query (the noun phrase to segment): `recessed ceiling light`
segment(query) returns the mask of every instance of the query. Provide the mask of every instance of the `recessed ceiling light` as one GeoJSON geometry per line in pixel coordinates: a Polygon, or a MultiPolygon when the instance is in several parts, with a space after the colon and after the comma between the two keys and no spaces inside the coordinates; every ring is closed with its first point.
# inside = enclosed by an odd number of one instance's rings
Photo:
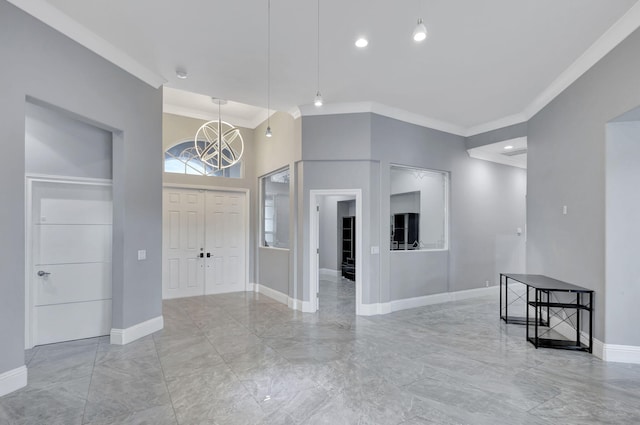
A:
{"type": "Polygon", "coordinates": [[[512,145],[508,145],[504,147],[505,150],[509,150],[513,149],[513,146],[512,145]]]}
{"type": "Polygon", "coordinates": [[[186,70],[179,68],[177,69],[176,70],[176,74],[177,78],[182,79],[186,79],[188,75],[186,70]]]}
{"type": "Polygon", "coordinates": [[[367,46],[368,44],[368,40],[365,38],[361,37],[356,40],[355,45],[360,48],[363,48],[367,46]]]}

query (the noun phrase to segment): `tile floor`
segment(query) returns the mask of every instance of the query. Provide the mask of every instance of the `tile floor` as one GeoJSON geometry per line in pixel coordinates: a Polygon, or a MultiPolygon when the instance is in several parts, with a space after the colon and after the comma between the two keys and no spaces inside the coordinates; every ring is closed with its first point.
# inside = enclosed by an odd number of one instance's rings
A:
{"type": "Polygon", "coordinates": [[[165,330],[125,346],[110,346],[106,337],[38,347],[26,353],[30,385],[0,399],[0,425],[11,424],[101,424],[333,424],[640,424],[640,365],[605,363],[587,354],[535,348],[524,341],[524,327],[502,324],[498,319],[497,299],[483,298],[402,311],[387,316],[354,317],[354,290],[351,281],[321,282],[321,312],[314,314],[297,313],[259,294],[233,294],[166,301],[164,305],[165,330]]]}

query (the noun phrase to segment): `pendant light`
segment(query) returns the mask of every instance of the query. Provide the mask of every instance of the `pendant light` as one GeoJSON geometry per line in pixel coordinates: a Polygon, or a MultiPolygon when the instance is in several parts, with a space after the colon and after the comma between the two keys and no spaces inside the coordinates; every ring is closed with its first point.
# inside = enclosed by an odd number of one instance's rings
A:
{"type": "Polygon", "coordinates": [[[267,0],[268,2],[268,16],[267,23],[268,29],[267,40],[268,44],[267,49],[267,115],[267,128],[265,134],[267,138],[272,138],[272,133],[270,125],[270,47],[271,9],[271,0],[267,0]]]}
{"type": "Polygon", "coordinates": [[[413,32],[413,40],[417,42],[421,42],[427,38],[427,29],[423,22],[423,20],[424,19],[420,18],[417,20],[417,24],[413,32]]]}
{"type": "Polygon", "coordinates": [[[316,95],[314,101],[314,105],[317,107],[321,107],[323,104],[323,99],[320,90],[320,0],[317,0],[317,88],[316,95]]]}

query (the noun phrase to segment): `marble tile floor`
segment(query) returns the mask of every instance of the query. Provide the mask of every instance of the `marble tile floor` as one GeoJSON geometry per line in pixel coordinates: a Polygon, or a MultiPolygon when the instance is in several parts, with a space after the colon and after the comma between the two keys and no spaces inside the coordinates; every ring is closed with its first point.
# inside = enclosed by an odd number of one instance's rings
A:
{"type": "Polygon", "coordinates": [[[164,302],[165,330],[125,346],[111,346],[106,337],[42,346],[26,352],[30,385],[0,399],[0,424],[93,425],[122,424],[179,425],[230,424],[510,424],[640,424],[640,365],[605,363],[588,354],[536,348],[524,341],[524,327],[499,322],[497,299],[481,298],[406,310],[383,316],[355,317],[353,282],[338,279],[321,283],[320,311],[315,314],[297,313],[261,294],[241,293],[173,300],[164,302]]]}

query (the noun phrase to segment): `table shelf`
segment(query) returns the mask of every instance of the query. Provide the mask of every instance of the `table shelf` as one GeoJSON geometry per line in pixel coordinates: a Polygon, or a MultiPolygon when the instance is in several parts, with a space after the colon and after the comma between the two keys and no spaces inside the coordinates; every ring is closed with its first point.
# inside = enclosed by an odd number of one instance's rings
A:
{"type": "Polygon", "coordinates": [[[526,339],[537,348],[541,347],[592,352],[593,346],[593,319],[594,291],[545,276],[541,275],[517,274],[502,274],[500,276],[500,319],[509,324],[518,324],[526,326],[526,339]],[[516,300],[509,301],[509,280],[525,285],[525,295],[518,295],[518,299],[527,298],[524,304],[525,317],[508,316],[509,308],[516,300]],[[542,337],[547,333],[556,328],[563,322],[572,327],[575,333],[575,339],[563,339],[542,337]],[[561,292],[575,297],[575,301],[569,302],[551,301],[553,296],[556,300],[561,292]],[[582,328],[585,321],[581,319],[582,313],[586,313],[588,317],[588,333],[586,339],[582,334],[582,328]],[[576,313],[561,315],[551,309],[572,310],[576,313]],[[570,318],[575,317],[575,326],[570,318]],[[588,345],[582,342],[588,338],[588,345]],[[552,317],[556,323],[552,324],[552,317]],[[532,329],[533,335],[529,334],[532,329]],[[533,301],[531,296],[533,291],[533,301]]]}

